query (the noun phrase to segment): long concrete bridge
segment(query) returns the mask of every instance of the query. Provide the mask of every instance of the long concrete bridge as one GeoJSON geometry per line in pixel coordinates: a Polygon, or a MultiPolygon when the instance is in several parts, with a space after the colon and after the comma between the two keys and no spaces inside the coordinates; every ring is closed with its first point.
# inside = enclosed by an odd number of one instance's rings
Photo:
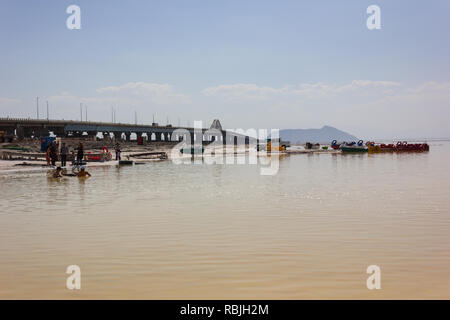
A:
{"type": "Polygon", "coordinates": [[[178,141],[186,139],[189,134],[192,141],[223,141],[224,144],[248,144],[257,140],[253,138],[229,131],[223,130],[219,120],[214,120],[210,128],[174,127],[170,125],[162,126],[155,124],[150,125],[138,124],[111,123],[65,120],[25,119],[27,118],[0,118],[0,131],[4,131],[6,135],[14,135],[20,140],[25,138],[49,136],[51,132],[56,136],[65,137],[88,137],[95,138],[99,133],[105,136],[113,135],[115,140],[120,140],[124,139],[130,141],[131,134],[135,133],[137,137],[141,137],[145,133],[148,141],[178,141]]]}

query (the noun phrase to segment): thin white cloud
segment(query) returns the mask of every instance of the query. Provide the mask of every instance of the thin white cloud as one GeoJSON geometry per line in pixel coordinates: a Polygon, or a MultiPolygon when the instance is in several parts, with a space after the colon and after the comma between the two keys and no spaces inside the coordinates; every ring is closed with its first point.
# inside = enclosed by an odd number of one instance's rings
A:
{"type": "Polygon", "coordinates": [[[341,85],[334,84],[316,83],[311,84],[306,83],[295,86],[285,86],[280,88],[276,88],[267,86],[259,86],[255,84],[238,83],[236,84],[225,84],[213,87],[206,88],[201,92],[206,96],[216,96],[232,100],[237,99],[262,100],[266,100],[273,97],[288,96],[293,96],[309,98],[320,98],[347,93],[354,93],[372,91],[389,93],[394,88],[398,88],[403,85],[397,82],[387,81],[355,80],[351,82],[341,85]]]}
{"type": "Polygon", "coordinates": [[[264,100],[271,96],[285,92],[287,92],[288,88],[280,88],[280,89],[269,87],[262,87],[255,84],[249,84],[240,83],[236,84],[228,84],[205,88],[202,93],[207,96],[217,96],[224,97],[232,99],[237,99],[264,100]]]}

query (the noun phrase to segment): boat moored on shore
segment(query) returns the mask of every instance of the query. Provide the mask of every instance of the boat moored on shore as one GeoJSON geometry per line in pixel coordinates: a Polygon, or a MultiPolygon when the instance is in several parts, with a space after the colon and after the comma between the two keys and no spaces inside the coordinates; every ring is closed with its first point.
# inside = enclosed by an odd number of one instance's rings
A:
{"type": "Polygon", "coordinates": [[[343,152],[366,152],[371,153],[394,152],[425,152],[429,151],[430,147],[426,142],[422,143],[409,143],[405,141],[400,141],[395,144],[384,144],[386,143],[377,144],[372,141],[368,141],[364,144],[363,140],[359,140],[358,143],[354,142],[348,143],[344,142],[340,144],[335,140],[331,141],[331,147],[336,150],[340,150],[343,152]]]}
{"type": "Polygon", "coordinates": [[[368,150],[368,149],[364,144],[363,140],[359,140],[358,143],[354,142],[348,143],[343,143],[340,147],[340,148],[342,151],[343,152],[362,153],[367,152],[368,150]]]}
{"type": "Polygon", "coordinates": [[[397,152],[422,152],[429,151],[429,145],[426,143],[409,143],[405,141],[401,142],[397,142],[396,149],[397,152]]]}
{"type": "Polygon", "coordinates": [[[336,141],[338,140],[333,140],[331,143],[331,148],[335,150],[339,150],[341,145],[345,144],[347,142],[339,143],[336,141]]]}

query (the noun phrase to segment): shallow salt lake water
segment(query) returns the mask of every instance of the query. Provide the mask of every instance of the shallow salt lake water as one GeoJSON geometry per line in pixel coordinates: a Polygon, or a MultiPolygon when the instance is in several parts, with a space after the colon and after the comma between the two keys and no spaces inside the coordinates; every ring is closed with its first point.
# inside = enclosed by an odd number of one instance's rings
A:
{"type": "Polygon", "coordinates": [[[429,153],[332,155],[328,154],[294,155],[280,158],[278,175],[260,176],[260,165],[210,165],[204,164],[176,165],[169,161],[124,167],[104,167],[88,169],[94,177],[88,179],[66,178],[59,181],[47,179],[44,172],[0,173],[0,299],[136,298],[163,299],[300,299],[360,298],[365,299],[392,298],[450,298],[450,142],[434,142],[429,153]],[[81,269],[81,290],[66,290],[66,267],[77,264],[81,269]],[[377,264],[381,269],[381,290],[368,290],[366,267],[377,264]]]}

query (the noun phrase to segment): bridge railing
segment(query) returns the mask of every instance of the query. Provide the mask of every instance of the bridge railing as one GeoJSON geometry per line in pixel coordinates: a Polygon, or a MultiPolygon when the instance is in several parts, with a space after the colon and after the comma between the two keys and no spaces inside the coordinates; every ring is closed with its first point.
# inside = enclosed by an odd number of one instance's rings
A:
{"type": "Polygon", "coordinates": [[[182,127],[177,127],[170,125],[158,125],[156,126],[148,124],[135,124],[131,123],[111,122],[89,121],[76,120],[54,119],[45,119],[27,118],[5,117],[0,117],[0,122],[20,122],[34,124],[54,123],[59,124],[69,124],[90,125],[103,126],[138,127],[161,128],[179,129],[177,128],[186,129],[192,129],[194,128],[182,127]]]}

